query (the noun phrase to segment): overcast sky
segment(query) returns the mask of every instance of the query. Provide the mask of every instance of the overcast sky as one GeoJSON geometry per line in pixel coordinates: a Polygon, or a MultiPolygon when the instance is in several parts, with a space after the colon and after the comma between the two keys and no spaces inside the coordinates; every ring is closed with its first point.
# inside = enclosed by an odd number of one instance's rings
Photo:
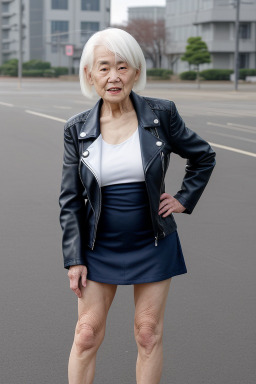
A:
{"type": "Polygon", "coordinates": [[[167,3],[166,2],[165,0],[111,0],[111,23],[114,24],[121,24],[126,21],[127,21],[128,17],[128,13],[127,8],[133,6],[163,6],[167,3]]]}

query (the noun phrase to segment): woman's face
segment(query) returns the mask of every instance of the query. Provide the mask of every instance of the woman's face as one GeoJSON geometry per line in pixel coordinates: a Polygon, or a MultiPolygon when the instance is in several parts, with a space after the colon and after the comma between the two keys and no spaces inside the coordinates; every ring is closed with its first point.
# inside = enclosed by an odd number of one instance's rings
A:
{"type": "MultiPolygon", "coordinates": [[[[140,71],[135,69],[130,66],[120,58],[115,59],[115,55],[104,46],[96,46],[94,50],[94,59],[92,71],[87,74],[88,80],[91,85],[94,85],[96,91],[103,100],[112,103],[121,103],[128,98],[135,82],[139,77],[140,71]]],[[[84,71],[87,71],[86,67],[84,71]]]]}

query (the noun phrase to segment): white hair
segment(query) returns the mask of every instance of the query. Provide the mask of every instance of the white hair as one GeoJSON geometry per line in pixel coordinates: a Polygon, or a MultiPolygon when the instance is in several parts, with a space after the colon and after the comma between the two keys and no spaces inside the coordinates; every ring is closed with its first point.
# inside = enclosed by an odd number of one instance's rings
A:
{"type": "Polygon", "coordinates": [[[92,35],[85,45],[81,56],[79,74],[81,91],[83,95],[91,99],[93,95],[93,88],[89,83],[84,69],[86,66],[89,72],[92,70],[94,57],[94,49],[96,46],[103,45],[110,51],[114,53],[116,57],[120,57],[128,63],[131,67],[140,71],[139,77],[133,88],[136,92],[144,89],[146,84],[146,64],[144,55],[141,48],[135,38],[125,31],[117,28],[107,28],[92,35]]]}

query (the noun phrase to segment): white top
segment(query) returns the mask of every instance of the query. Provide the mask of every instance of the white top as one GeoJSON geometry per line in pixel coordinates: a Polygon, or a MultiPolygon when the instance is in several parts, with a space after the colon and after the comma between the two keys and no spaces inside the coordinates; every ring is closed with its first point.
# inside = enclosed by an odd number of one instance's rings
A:
{"type": "Polygon", "coordinates": [[[101,135],[102,146],[101,157],[101,186],[124,183],[145,181],[145,180],[142,162],[140,145],[138,127],[136,130],[128,139],[121,143],[117,144],[112,144],[106,143],[103,139],[101,135]]]}

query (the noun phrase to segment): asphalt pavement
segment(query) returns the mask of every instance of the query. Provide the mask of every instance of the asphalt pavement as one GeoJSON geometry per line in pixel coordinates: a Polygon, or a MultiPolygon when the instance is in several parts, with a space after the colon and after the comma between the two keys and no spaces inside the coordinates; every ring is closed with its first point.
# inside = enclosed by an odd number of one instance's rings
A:
{"type": "MultiPolygon", "coordinates": [[[[210,181],[192,215],[175,214],[188,273],[172,278],[165,315],[164,348],[164,366],[161,384],[254,384],[256,380],[256,302],[255,297],[256,287],[255,204],[256,174],[256,85],[242,85],[236,93],[229,84],[203,84],[199,91],[193,84],[150,83],[143,94],[173,100],[187,125],[212,144],[217,154],[217,164],[210,181]]],[[[0,199],[1,208],[0,225],[1,256],[0,285],[1,318],[0,325],[0,384],[67,384],[67,364],[77,317],[77,300],[69,285],[67,274],[62,261],[58,200],[61,176],[64,122],[71,116],[92,106],[96,100],[86,100],[80,93],[79,83],[54,80],[24,80],[20,89],[16,79],[0,79],[0,168],[1,176],[0,199]]],[[[98,353],[95,384],[135,384],[136,345],[133,335],[133,286],[119,286],[108,316],[106,336],[98,353]]],[[[172,154],[165,190],[173,195],[179,188],[184,174],[185,160],[172,154]]]]}

